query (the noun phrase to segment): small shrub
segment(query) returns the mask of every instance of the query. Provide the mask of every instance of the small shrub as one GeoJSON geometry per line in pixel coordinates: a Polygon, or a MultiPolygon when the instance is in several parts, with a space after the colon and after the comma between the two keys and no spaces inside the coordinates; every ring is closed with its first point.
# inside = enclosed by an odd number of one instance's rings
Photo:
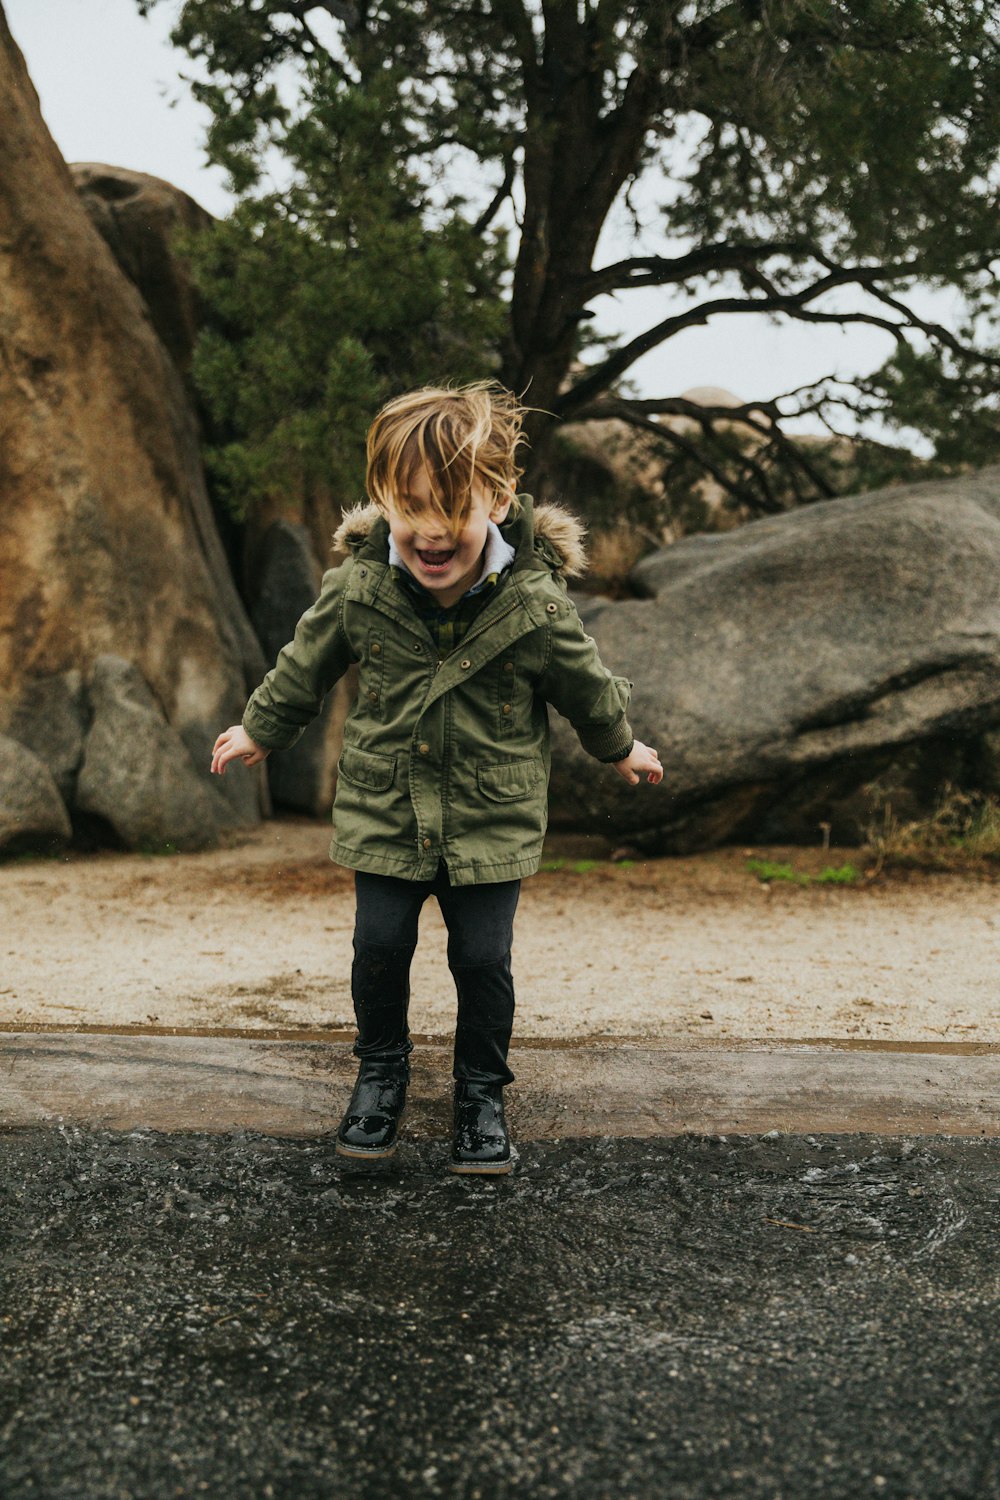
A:
{"type": "Polygon", "coordinates": [[[946,782],[935,809],[925,818],[902,822],[893,814],[891,799],[879,796],[866,832],[866,848],[874,862],[874,875],[886,868],[916,868],[946,870],[981,869],[1000,861],[1000,799],[993,794],[965,792],[946,782]]]}
{"type": "Polygon", "coordinates": [[[773,881],[781,881],[801,884],[806,882],[808,878],[797,874],[790,863],[779,863],[762,859],[752,858],[747,860],[747,869],[750,873],[755,874],[762,883],[767,883],[773,881]]]}
{"type": "Polygon", "coordinates": [[[812,877],[813,883],[823,883],[849,885],[857,882],[862,879],[862,872],[855,866],[849,862],[839,867],[826,867],[818,874],[812,877]]]}
{"type": "Polygon", "coordinates": [[[592,531],[589,540],[589,576],[600,581],[605,589],[617,595],[627,594],[629,590],[629,576],[633,567],[651,548],[649,533],[623,523],[619,523],[610,528],[592,531]]]}
{"type": "Polygon", "coordinates": [[[779,881],[806,886],[813,884],[830,884],[851,885],[862,879],[861,871],[849,863],[836,867],[826,866],[820,873],[813,875],[796,871],[790,863],[780,863],[763,859],[752,858],[747,860],[746,869],[764,883],[779,881]]]}

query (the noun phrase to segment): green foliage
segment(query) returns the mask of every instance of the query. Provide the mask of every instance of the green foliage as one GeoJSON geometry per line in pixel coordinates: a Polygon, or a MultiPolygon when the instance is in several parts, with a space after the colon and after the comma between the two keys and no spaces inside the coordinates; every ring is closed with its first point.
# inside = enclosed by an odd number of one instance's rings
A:
{"type": "MultiPolygon", "coordinates": [[[[269,494],[325,487],[353,499],[361,481],[363,429],[381,399],[415,384],[493,374],[558,419],[623,415],[662,445],[664,492],[697,524],[702,478],[709,472],[742,516],[1000,457],[996,327],[997,169],[1000,153],[1000,30],[995,6],[930,0],[769,0],[765,6],[736,0],[490,0],[380,0],[309,5],[290,0],[182,0],[173,36],[197,67],[192,90],[209,111],[208,158],[227,170],[240,202],[235,216],[195,249],[196,275],[214,319],[197,353],[195,377],[212,415],[212,471],[237,512],[269,494]],[[865,378],[832,377],[772,400],[765,413],[670,434],[649,423],[650,410],[627,386],[629,368],[655,345],[717,316],[880,325],[897,343],[892,357],[865,378]],[[887,443],[809,448],[784,437],[781,420],[810,412],[843,431],[872,416],[924,433],[935,447],[929,470],[887,443]],[[655,220],[640,226],[652,251],[604,273],[592,265],[611,208],[630,208],[636,183],[661,175],[663,252],[655,253],[655,220]],[[643,286],[662,288],[665,322],[641,338],[597,335],[586,326],[597,300],[643,286]],[[908,295],[919,285],[954,289],[960,327],[945,329],[923,319],[908,295]]],[[[612,487],[599,504],[635,507],[638,500],[612,487]]],[[[538,415],[530,432],[539,448],[546,418],[538,415]]]]}
{"type": "Polygon", "coordinates": [[[838,867],[826,867],[818,874],[812,877],[813,883],[822,884],[839,884],[848,885],[857,883],[862,877],[862,872],[855,866],[848,862],[838,867]]]}
{"type": "MultiPolygon", "coordinates": [[[[997,406],[997,369],[984,358],[957,361],[952,357],[917,351],[903,344],[871,379],[859,382],[860,391],[875,390],[887,402],[886,418],[890,427],[916,429],[932,439],[937,460],[931,472],[968,467],[976,468],[994,462],[1000,452],[1000,413],[997,406]]],[[[1000,355],[1000,341],[992,345],[994,354],[1000,355]]]]}
{"type": "Polygon", "coordinates": [[[610,861],[595,859],[585,859],[571,860],[560,856],[542,861],[539,867],[542,872],[561,872],[578,875],[589,873],[596,869],[613,871],[622,870],[629,870],[635,867],[635,861],[627,859],[615,861],[610,861]]]}
{"type": "Polygon", "coordinates": [[[210,315],[195,351],[193,377],[211,421],[206,458],[216,490],[238,518],[271,495],[294,501],[327,491],[346,504],[359,497],[364,481],[364,434],[378,405],[403,388],[494,373],[504,316],[498,284],[508,265],[500,238],[478,235],[452,204],[432,218],[427,192],[409,167],[406,64],[365,56],[363,73],[341,70],[285,46],[275,30],[278,5],[250,8],[223,0],[197,0],[182,7],[173,38],[218,77],[194,83],[194,92],[213,114],[207,142],[209,159],[226,169],[239,200],[231,218],[181,242],[210,315]],[[298,71],[294,87],[287,83],[293,63],[298,71]]]}
{"type": "Polygon", "coordinates": [[[189,242],[196,280],[214,315],[196,345],[193,374],[220,440],[209,445],[207,459],[217,487],[235,515],[243,515],[253,503],[274,492],[294,500],[323,489],[354,500],[363,487],[365,431],[378,405],[401,388],[450,377],[471,378],[483,372],[481,350],[497,338],[497,301],[473,299],[462,278],[463,245],[450,229],[426,242],[415,220],[399,225],[393,235],[368,225],[357,248],[332,247],[302,219],[289,216],[288,200],[272,196],[244,201],[230,218],[189,242]]]}
{"type": "Polygon", "coordinates": [[[748,872],[756,875],[760,883],[783,882],[805,886],[817,884],[827,884],[850,885],[855,884],[862,879],[862,872],[849,862],[837,867],[826,866],[818,873],[813,875],[796,871],[789,862],[777,862],[752,857],[745,862],[748,872]]]}

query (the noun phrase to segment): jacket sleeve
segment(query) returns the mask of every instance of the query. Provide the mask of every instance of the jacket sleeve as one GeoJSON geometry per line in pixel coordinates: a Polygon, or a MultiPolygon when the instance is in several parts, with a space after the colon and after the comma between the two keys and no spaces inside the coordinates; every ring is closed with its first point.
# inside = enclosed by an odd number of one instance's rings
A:
{"type": "Polygon", "coordinates": [[[601,661],[595,641],[587,634],[572,601],[564,596],[555,606],[550,624],[546,663],[537,688],[543,697],[572,724],[585,751],[601,762],[612,763],[625,758],[632,749],[634,737],[627,718],[632,682],[611,673],[601,661]]]}
{"type": "Polygon", "coordinates": [[[288,748],[298,740],[306,726],[320,713],[325,695],[354,661],[345,631],[343,617],[346,586],[354,561],[350,560],[324,574],[319,598],[299,619],[292,641],[281,650],[274,666],[251,696],[241,722],[248,735],[262,748],[278,750],[288,748]]]}

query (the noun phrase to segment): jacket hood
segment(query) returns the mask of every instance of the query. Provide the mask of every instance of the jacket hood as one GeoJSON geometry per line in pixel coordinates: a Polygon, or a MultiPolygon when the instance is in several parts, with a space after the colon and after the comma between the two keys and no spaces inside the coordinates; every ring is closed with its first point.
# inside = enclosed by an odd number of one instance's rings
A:
{"type": "MultiPolygon", "coordinates": [[[[518,495],[521,506],[521,513],[500,525],[501,534],[520,552],[529,545],[540,555],[556,574],[568,578],[581,576],[586,570],[585,528],[578,518],[562,506],[552,503],[534,504],[530,495],[518,495]]],[[[376,523],[386,524],[380,510],[372,503],[361,503],[344,512],[342,521],[332,539],[334,551],[356,553],[368,539],[376,523]]]]}

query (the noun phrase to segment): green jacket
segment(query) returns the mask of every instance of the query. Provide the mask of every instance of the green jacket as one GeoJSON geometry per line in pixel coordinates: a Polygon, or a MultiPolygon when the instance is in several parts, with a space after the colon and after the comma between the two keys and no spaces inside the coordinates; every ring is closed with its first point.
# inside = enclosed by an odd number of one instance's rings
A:
{"type": "Polygon", "coordinates": [[[319,600],[301,617],[293,637],[247,705],[242,725],[257,745],[276,750],[292,745],[320,710],[324,696],[353,662],[359,667],[358,695],[345,723],[333,817],[332,859],[350,868],[411,879],[432,879],[442,857],[455,886],[527,877],[538,869],[546,826],[550,751],[547,703],[571,721],[585,750],[606,763],[626,757],[633,742],[627,711],[632,683],[607,671],[568,594],[565,578],[583,567],[582,527],[560,506],[534,506],[530,496],[520,495],[522,513],[500,527],[517,554],[458,646],[439,660],[431,635],[388,563],[388,526],[374,506],[358,507],[347,515],[333,543],[353,556],[324,575],[319,600]]]}

